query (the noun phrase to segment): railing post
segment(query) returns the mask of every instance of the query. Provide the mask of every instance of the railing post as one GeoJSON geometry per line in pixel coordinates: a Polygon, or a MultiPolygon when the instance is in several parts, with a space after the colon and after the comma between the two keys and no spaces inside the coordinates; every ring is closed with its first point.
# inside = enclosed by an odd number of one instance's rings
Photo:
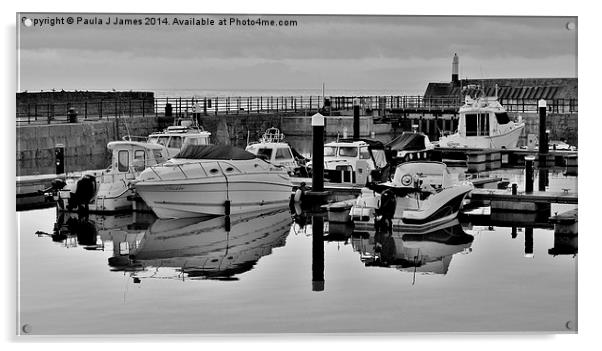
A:
{"type": "Polygon", "coordinates": [[[141,104],[142,112],[142,117],[145,117],[145,108],[144,101],[146,100],[142,99],[141,102],[142,100],[141,104]]]}
{"type": "Polygon", "coordinates": [[[88,111],[88,104],[86,100],[84,103],[84,119],[87,119],[88,111]]]}
{"type": "Polygon", "coordinates": [[[132,117],[132,101],[130,97],[129,102],[129,117],[132,117]]]}

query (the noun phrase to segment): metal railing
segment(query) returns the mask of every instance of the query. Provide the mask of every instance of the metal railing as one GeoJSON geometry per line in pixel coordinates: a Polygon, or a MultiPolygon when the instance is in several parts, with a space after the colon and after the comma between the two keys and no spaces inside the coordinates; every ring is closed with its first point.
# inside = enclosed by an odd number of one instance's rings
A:
{"type": "MultiPolygon", "coordinates": [[[[199,98],[191,97],[140,99],[89,101],[69,103],[17,103],[17,124],[43,124],[94,121],[124,117],[183,117],[195,113],[202,115],[250,115],[273,114],[312,114],[325,108],[334,111],[352,110],[354,105],[358,103],[365,112],[380,111],[380,116],[389,113],[412,112],[422,112],[426,113],[441,111],[447,112],[456,111],[463,105],[463,100],[459,97],[388,96],[327,96],[323,100],[322,96],[243,96],[238,97],[209,97],[199,98]],[[70,108],[76,112],[77,117],[70,116],[70,108]]],[[[534,99],[507,99],[499,98],[500,103],[510,112],[537,112],[538,101],[534,99]]],[[[578,99],[549,99],[547,103],[549,113],[578,113],[578,99]]]]}

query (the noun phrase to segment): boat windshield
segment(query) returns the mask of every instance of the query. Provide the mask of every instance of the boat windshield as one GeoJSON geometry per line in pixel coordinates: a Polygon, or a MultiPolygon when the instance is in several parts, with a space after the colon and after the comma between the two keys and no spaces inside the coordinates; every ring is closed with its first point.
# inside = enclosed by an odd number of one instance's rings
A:
{"type": "Polygon", "coordinates": [[[339,156],[346,157],[357,157],[358,153],[358,148],[356,147],[340,147],[339,150],[339,156]]]}
{"type": "Polygon", "coordinates": [[[331,146],[327,146],[325,147],[324,148],[324,156],[335,156],[336,154],[336,147],[331,146]]]}
{"type": "Polygon", "coordinates": [[[384,150],[380,149],[373,149],[372,152],[373,158],[374,156],[375,166],[378,168],[384,168],[387,164],[386,155],[384,150]]]}
{"type": "Polygon", "coordinates": [[[272,149],[268,148],[259,148],[257,151],[256,155],[260,158],[264,158],[265,159],[270,160],[272,156],[272,149]]]}
{"type": "Polygon", "coordinates": [[[160,137],[156,136],[150,136],[148,139],[148,143],[157,144],[158,144],[158,138],[160,137]]]}
{"type": "Polygon", "coordinates": [[[495,113],[496,121],[497,119],[498,124],[502,125],[503,124],[508,124],[510,121],[509,117],[507,113],[508,112],[503,112],[499,113],[495,113]]]}
{"type": "Polygon", "coordinates": [[[288,159],[292,159],[293,157],[291,151],[287,148],[278,148],[276,152],[275,159],[277,160],[288,159]]]}
{"type": "Polygon", "coordinates": [[[207,138],[202,136],[186,136],[184,140],[184,145],[204,145],[209,144],[207,138]]]}

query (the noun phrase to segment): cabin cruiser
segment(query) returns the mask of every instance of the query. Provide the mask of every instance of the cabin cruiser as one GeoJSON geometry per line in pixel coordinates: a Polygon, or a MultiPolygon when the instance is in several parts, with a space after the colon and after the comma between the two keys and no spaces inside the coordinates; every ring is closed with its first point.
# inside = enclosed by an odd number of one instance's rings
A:
{"type": "MultiPolygon", "coordinates": [[[[389,167],[384,146],[382,142],[369,139],[341,139],[324,145],[324,171],[327,181],[339,183],[340,182],[359,184],[364,185],[370,182],[384,181],[389,179],[389,167]]],[[[310,162],[307,167],[312,167],[310,162]]]]}
{"type": "Polygon", "coordinates": [[[168,152],[168,156],[172,157],[182,150],[185,145],[209,145],[211,133],[203,129],[200,125],[196,124],[189,120],[183,120],[178,125],[170,126],[162,132],[155,132],[148,136],[147,142],[153,144],[157,144],[165,146],[168,152]]]}
{"type": "Polygon", "coordinates": [[[506,110],[498,101],[497,96],[491,97],[479,97],[474,99],[468,95],[465,98],[465,103],[459,110],[459,117],[458,128],[456,133],[446,136],[442,136],[439,140],[439,147],[480,148],[489,148],[493,149],[506,148],[513,148],[517,147],[518,140],[525,126],[523,122],[516,123],[511,121],[506,110]]]}
{"type": "Polygon", "coordinates": [[[413,161],[399,165],[396,170],[392,181],[373,185],[369,188],[364,188],[349,212],[356,228],[373,228],[376,215],[382,215],[391,219],[392,229],[401,230],[407,230],[411,228],[429,228],[456,218],[466,196],[474,187],[469,181],[460,182],[454,179],[444,163],[428,161],[428,162],[413,161]]]}
{"type": "Polygon", "coordinates": [[[111,166],[104,170],[87,172],[78,178],[69,178],[65,181],[57,180],[53,183],[53,196],[59,210],[64,211],[81,210],[93,212],[107,212],[132,210],[132,202],[126,198],[133,193],[129,186],[129,182],[135,179],[146,167],[159,164],[167,160],[167,149],[161,145],[132,141],[114,141],[107,144],[112,156],[111,166]]]}
{"type": "Polygon", "coordinates": [[[276,208],[287,205],[292,187],[290,178],[286,170],[269,163],[244,150],[229,146],[205,145],[186,145],[184,149],[173,158],[161,165],[150,167],[144,171],[134,183],[135,190],[159,218],[180,218],[237,214],[276,208]]]}
{"type": "Polygon", "coordinates": [[[192,218],[176,219],[159,219],[149,227],[138,242],[128,243],[113,242],[114,247],[131,248],[120,252],[115,251],[109,261],[112,270],[133,272],[135,278],[164,277],[174,276],[174,272],[180,275],[196,279],[235,279],[236,276],[252,269],[261,257],[270,255],[273,249],[284,245],[290,230],[291,218],[286,208],[271,211],[228,216],[221,216],[209,219],[192,218]]]}
{"type": "Polygon", "coordinates": [[[360,260],[367,266],[373,266],[394,268],[401,271],[425,274],[447,274],[453,255],[460,253],[470,253],[474,237],[466,233],[458,220],[454,219],[436,227],[423,231],[386,233],[371,231],[362,235],[358,233],[354,234],[351,241],[354,250],[360,254],[360,260]]]}
{"type": "Polygon", "coordinates": [[[305,159],[293,150],[288,143],[284,141],[285,135],[276,128],[269,128],[262,136],[258,142],[247,144],[246,151],[266,160],[272,164],[285,168],[289,175],[294,175],[299,166],[298,160],[304,164],[305,159]]]}

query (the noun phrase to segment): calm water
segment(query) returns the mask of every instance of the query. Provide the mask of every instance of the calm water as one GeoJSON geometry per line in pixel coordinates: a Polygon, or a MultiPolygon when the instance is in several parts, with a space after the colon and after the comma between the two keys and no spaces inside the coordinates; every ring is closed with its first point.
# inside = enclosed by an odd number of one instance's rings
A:
{"type": "MultiPolygon", "coordinates": [[[[552,229],[517,229],[514,239],[510,227],[475,226],[469,223],[452,223],[441,230],[415,235],[395,233],[389,238],[371,232],[351,235],[346,226],[324,223],[324,241],[313,232],[317,218],[305,217],[305,226],[294,223],[288,209],[259,215],[206,220],[157,220],[152,215],[90,216],[86,219],[75,216],[58,217],[54,208],[19,213],[20,235],[19,323],[29,325],[31,334],[211,333],[284,332],[449,332],[528,331],[575,332],[577,316],[577,256],[572,254],[552,256],[547,250],[557,247],[576,251],[576,240],[555,236],[552,229]],[[38,231],[52,234],[56,222],[63,236],[35,235],[38,231]],[[321,285],[311,281],[322,274],[324,278],[323,291],[313,291],[321,285]],[[525,257],[525,251],[534,253],[532,258],[525,257]]],[[[550,174],[550,186],[553,190],[566,187],[576,191],[576,179],[550,174]]],[[[520,170],[497,172],[521,180],[520,170]]],[[[553,206],[552,212],[565,210],[573,206],[553,206]]]]}

